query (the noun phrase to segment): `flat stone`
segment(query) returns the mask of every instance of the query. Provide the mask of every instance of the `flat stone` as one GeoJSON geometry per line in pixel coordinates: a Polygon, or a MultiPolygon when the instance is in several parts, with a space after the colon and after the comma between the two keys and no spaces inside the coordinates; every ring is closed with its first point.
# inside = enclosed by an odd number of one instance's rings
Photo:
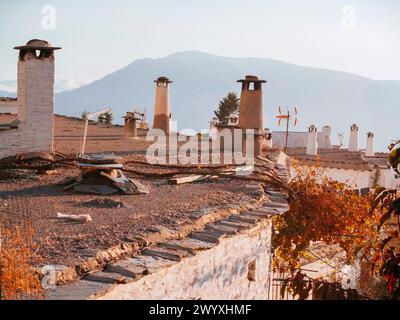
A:
{"type": "Polygon", "coordinates": [[[285,208],[290,206],[286,203],[270,202],[265,202],[263,205],[263,207],[274,208],[285,208]]]}
{"type": "Polygon", "coordinates": [[[84,279],[87,280],[97,282],[113,284],[125,284],[133,281],[133,278],[127,277],[117,273],[100,271],[92,274],[87,275],[84,279]]]}
{"type": "Polygon", "coordinates": [[[132,266],[142,267],[145,268],[144,274],[149,273],[154,273],[161,269],[169,267],[177,263],[177,261],[170,260],[161,258],[159,257],[140,255],[141,256],[135,256],[137,257],[127,259],[128,262],[132,264],[132,266]]]}
{"type": "Polygon", "coordinates": [[[217,232],[222,232],[229,235],[234,235],[238,233],[239,228],[231,227],[225,226],[227,225],[222,225],[218,223],[214,223],[206,226],[206,230],[216,231],[217,232]]]}
{"type": "Polygon", "coordinates": [[[202,217],[203,216],[207,215],[213,212],[216,209],[211,207],[209,208],[205,208],[189,213],[189,217],[197,219],[202,217]]]}
{"type": "Polygon", "coordinates": [[[285,197],[281,196],[270,196],[268,197],[270,201],[278,203],[282,203],[287,204],[287,199],[285,197]]]}
{"type": "Polygon", "coordinates": [[[92,295],[97,294],[108,289],[112,287],[112,284],[108,284],[99,282],[95,282],[84,280],[80,280],[80,281],[66,285],[58,286],[54,289],[50,289],[45,291],[45,299],[50,300],[84,300],[88,299],[92,295]]]}
{"type": "Polygon", "coordinates": [[[200,231],[196,232],[193,232],[190,236],[190,238],[200,240],[206,242],[217,243],[218,245],[220,238],[221,238],[225,235],[223,234],[217,233],[213,231],[214,232],[208,231],[200,231]]]}
{"type": "Polygon", "coordinates": [[[192,248],[184,247],[178,242],[171,242],[176,240],[171,240],[173,241],[165,242],[158,244],[159,247],[168,249],[173,250],[175,250],[179,252],[186,252],[186,255],[194,255],[194,251],[192,248]]]}
{"type": "Polygon", "coordinates": [[[276,211],[275,208],[259,207],[260,208],[253,209],[252,208],[251,213],[255,213],[261,215],[268,215],[275,212],[276,211]]]}
{"type": "Polygon", "coordinates": [[[223,220],[224,221],[220,221],[219,224],[224,225],[229,227],[238,228],[239,230],[243,229],[247,229],[254,226],[255,225],[251,224],[241,221],[223,220]]]}
{"type": "Polygon", "coordinates": [[[230,215],[227,220],[243,224],[244,223],[248,225],[250,227],[255,225],[256,221],[254,218],[249,218],[241,217],[241,215],[230,215]]]}
{"type": "Polygon", "coordinates": [[[106,271],[109,272],[117,273],[126,277],[130,277],[131,278],[136,279],[142,276],[146,269],[146,268],[134,265],[127,260],[121,260],[121,261],[111,264],[107,266],[106,271]]]}
{"type": "Polygon", "coordinates": [[[254,223],[256,223],[262,219],[266,217],[265,216],[254,214],[251,212],[247,212],[240,214],[240,217],[246,219],[254,221],[254,223]]]}
{"type": "Polygon", "coordinates": [[[290,208],[288,205],[284,206],[277,206],[269,204],[268,205],[264,205],[268,208],[272,209],[272,210],[277,212],[279,213],[283,213],[287,212],[290,208]]]}
{"type": "Polygon", "coordinates": [[[182,257],[179,253],[173,251],[165,248],[155,247],[151,247],[153,248],[148,248],[143,250],[142,253],[144,255],[158,257],[169,260],[176,261],[181,261],[182,257]]]}
{"type": "Polygon", "coordinates": [[[189,238],[184,238],[186,239],[178,240],[172,240],[165,243],[163,244],[173,244],[178,245],[187,250],[194,252],[194,251],[210,249],[216,245],[215,243],[201,241],[201,240],[189,238]]]}

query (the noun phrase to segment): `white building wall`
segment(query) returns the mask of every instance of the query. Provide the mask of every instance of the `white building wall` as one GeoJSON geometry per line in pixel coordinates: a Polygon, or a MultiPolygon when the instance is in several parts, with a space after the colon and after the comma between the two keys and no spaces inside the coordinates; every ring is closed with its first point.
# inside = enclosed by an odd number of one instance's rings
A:
{"type": "Polygon", "coordinates": [[[255,228],[250,230],[243,234],[223,239],[218,246],[199,253],[192,257],[184,259],[179,263],[149,275],[135,282],[129,284],[119,285],[104,295],[100,299],[209,299],[213,300],[228,299],[267,299],[270,270],[271,228],[271,221],[265,221],[255,228]],[[248,281],[248,265],[255,260],[255,281],[248,281]]]}
{"type": "MultiPolygon", "coordinates": [[[[289,132],[288,143],[288,148],[307,148],[307,140],[308,132],[289,132]]],[[[272,131],[272,142],[274,148],[284,148],[286,139],[286,133],[281,131],[272,131]]],[[[329,136],[326,131],[322,132],[317,132],[317,139],[318,147],[323,149],[328,148],[328,149],[332,147],[331,141],[329,136]]],[[[330,135],[330,130],[329,133],[330,135]]]]}
{"type": "MultiPolygon", "coordinates": [[[[345,184],[354,189],[371,188],[373,185],[374,172],[370,171],[352,170],[348,169],[328,168],[323,168],[323,176],[326,176],[334,180],[345,184]]],[[[317,170],[321,169],[316,167],[300,166],[300,170],[310,168],[317,170]]],[[[291,176],[294,177],[297,175],[295,169],[291,168],[291,176]]]]}
{"type": "Polygon", "coordinates": [[[383,169],[380,171],[379,184],[380,185],[389,189],[400,188],[400,178],[396,178],[396,177],[395,173],[393,169],[383,169]]]}

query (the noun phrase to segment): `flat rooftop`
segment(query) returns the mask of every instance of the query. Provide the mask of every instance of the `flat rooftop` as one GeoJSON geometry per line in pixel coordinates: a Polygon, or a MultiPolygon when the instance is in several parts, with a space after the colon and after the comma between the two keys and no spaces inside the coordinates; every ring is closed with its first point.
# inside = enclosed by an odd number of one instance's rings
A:
{"type": "MultiPolygon", "coordinates": [[[[66,191],[58,183],[66,178],[78,176],[80,172],[76,167],[69,166],[39,174],[31,170],[0,171],[0,204],[2,218],[17,224],[28,219],[32,224],[34,235],[36,265],[54,264],[59,265],[75,265],[92,257],[100,250],[104,250],[122,243],[131,243],[138,237],[149,232],[161,233],[165,230],[178,233],[181,228],[195,229],[200,227],[199,222],[209,208],[227,208],[242,205],[256,200],[259,195],[247,181],[216,179],[211,181],[177,185],[169,185],[165,179],[143,179],[134,177],[151,190],[148,194],[132,195],[111,195],[107,196],[75,193],[71,191],[66,191]],[[67,222],[57,218],[57,213],[73,215],[89,214],[93,222],[85,223],[67,222]]],[[[112,152],[128,160],[146,161],[145,157],[146,149],[151,142],[145,141],[144,133],[139,131],[138,139],[125,139],[123,135],[123,127],[103,124],[93,124],[89,126],[86,153],[105,153],[112,152]]],[[[56,115],[54,149],[62,154],[76,154],[79,150],[84,123],[79,119],[56,115]]],[[[152,168],[152,172],[165,172],[164,168],[152,168]]],[[[141,170],[148,170],[148,166],[142,168],[138,165],[141,170]]]]}

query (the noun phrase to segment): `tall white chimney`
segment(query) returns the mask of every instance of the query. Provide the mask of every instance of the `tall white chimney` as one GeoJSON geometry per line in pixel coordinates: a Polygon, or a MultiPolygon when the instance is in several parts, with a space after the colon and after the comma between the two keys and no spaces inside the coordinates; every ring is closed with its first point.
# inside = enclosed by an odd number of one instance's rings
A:
{"type": "Polygon", "coordinates": [[[272,133],[270,129],[266,128],[267,129],[264,129],[265,138],[264,142],[265,140],[265,145],[267,148],[271,148],[273,147],[272,138],[272,133]]]}
{"type": "Polygon", "coordinates": [[[350,137],[348,150],[354,152],[359,151],[358,136],[358,126],[355,124],[354,123],[351,127],[350,133],[350,137]]]}
{"type": "Polygon", "coordinates": [[[308,129],[307,143],[306,154],[316,156],[317,154],[318,143],[317,140],[317,129],[315,125],[311,125],[308,129]]]}
{"type": "Polygon", "coordinates": [[[367,135],[367,142],[366,146],[365,155],[367,157],[374,157],[374,134],[372,132],[368,132],[367,135]]]}

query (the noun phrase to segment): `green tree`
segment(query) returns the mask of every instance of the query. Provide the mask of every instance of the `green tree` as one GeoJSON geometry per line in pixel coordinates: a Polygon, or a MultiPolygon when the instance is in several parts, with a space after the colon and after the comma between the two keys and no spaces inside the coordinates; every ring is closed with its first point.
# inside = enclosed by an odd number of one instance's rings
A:
{"type": "Polygon", "coordinates": [[[218,119],[222,124],[227,124],[228,120],[228,116],[232,113],[240,111],[239,110],[239,102],[240,100],[234,92],[229,92],[226,97],[225,97],[219,102],[219,106],[218,108],[214,113],[218,119]]]}
{"type": "Polygon", "coordinates": [[[113,118],[112,112],[111,111],[109,112],[104,113],[104,123],[110,125],[112,124],[113,118]]]}

